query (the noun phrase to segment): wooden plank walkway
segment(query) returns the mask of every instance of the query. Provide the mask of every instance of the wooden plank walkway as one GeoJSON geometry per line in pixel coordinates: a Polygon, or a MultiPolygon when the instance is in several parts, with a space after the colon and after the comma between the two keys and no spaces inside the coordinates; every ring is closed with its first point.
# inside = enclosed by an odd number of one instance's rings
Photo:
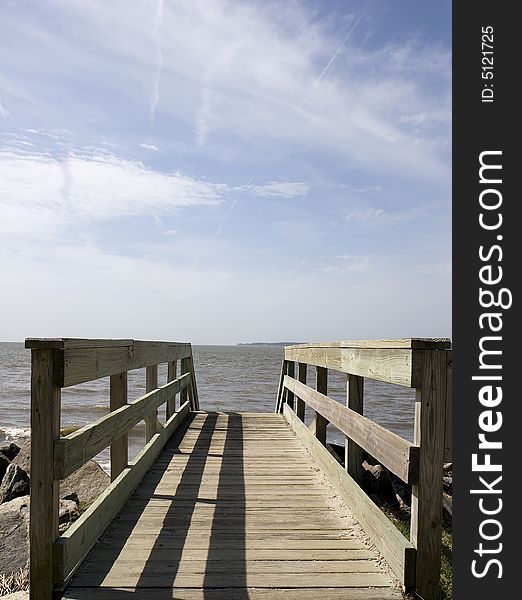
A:
{"type": "Polygon", "coordinates": [[[197,412],[192,414],[167,443],[161,455],[71,582],[64,595],[67,600],[124,600],[133,594],[144,600],[219,600],[273,599],[386,600],[404,597],[379,565],[377,554],[368,548],[354,530],[349,530],[328,499],[329,490],[325,487],[312,459],[280,414],[248,413],[213,413],[197,412]]]}

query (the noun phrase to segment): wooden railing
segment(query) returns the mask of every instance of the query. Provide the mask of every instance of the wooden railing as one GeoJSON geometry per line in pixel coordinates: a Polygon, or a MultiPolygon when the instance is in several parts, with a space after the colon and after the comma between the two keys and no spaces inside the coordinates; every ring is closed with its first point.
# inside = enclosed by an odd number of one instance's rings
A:
{"type": "Polygon", "coordinates": [[[25,345],[32,350],[31,375],[31,493],[30,516],[30,600],[50,600],[54,589],[63,587],[93,545],[102,534],[146,473],[166,442],[188,413],[199,408],[191,345],[187,343],[153,342],[127,340],[43,339],[28,338],[25,345]],[[109,445],[111,454],[111,484],[62,536],[58,536],[59,483],[109,445]],[[60,438],[61,389],[104,377],[110,377],[110,413],[67,436],[60,438]],[[146,367],[146,394],[127,404],[127,371],[146,367]],[[146,444],[139,454],[129,463],[127,432],[144,419],[146,424],[146,444]],[[168,363],[167,383],[158,388],[158,367],[160,363],[168,363]],[[157,419],[157,408],[166,403],[166,417],[164,425],[157,419]],[[180,405],[176,411],[176,396],[180,393],[180,405]],[[180,375],[177,376],[177,361],[180,361],[180,375]]]}
{"type": "Polygon", "coordinates": [[[402,339],[306,344],[285,347],[276,411],[284,413],[291,426],[314,456],[405,588],[413,590],[424,600],[435,600],[440,596],[439,582],[441,559],[442,491],[443,460],[451,460],[451,345],[448,339],[402,339]],[[411,443],[363,416],[363,391],[365,378],[416,389],[414,439],[411,443]],[[363,449],[405,482],[412,485],[410,540],[406,539],[361,488],[363,449]],[[346,436],[345,469],[335,460],[326,448],[326,427],[329,422],[346,436]],[[328,369],[347,373],[347,397],[345,406],[327,396],[328,369]],[[316,390],[306,385],[308,364],[316,367],[316,390]],[[304,425],[305,404],[315,412],[310,428],[304,425]]]}

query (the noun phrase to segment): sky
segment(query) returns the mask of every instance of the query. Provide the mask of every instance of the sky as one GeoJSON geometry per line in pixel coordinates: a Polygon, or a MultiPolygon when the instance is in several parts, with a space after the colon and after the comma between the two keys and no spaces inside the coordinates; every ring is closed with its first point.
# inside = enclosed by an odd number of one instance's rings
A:
{"type": "Polygon", "coordinates": [[[198,344],[230,344],[255,341],[329,341],[347,339],[447,336],[451,334],[451,1],[400,0],[132,0],[2,0],[0,16],[0,340],[21,340],[26,337],[88,337],[188,341],[198,344]]]}

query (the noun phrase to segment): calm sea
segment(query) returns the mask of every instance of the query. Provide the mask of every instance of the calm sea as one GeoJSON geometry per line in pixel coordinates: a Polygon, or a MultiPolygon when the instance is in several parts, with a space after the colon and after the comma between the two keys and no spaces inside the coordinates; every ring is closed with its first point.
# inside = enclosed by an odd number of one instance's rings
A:
{"type": "MultiPolygon", "coordinates": [[[[274,408],[283,352],[282,347],[268,346],[194,346],[193,350],[200,405],[201,410],[273,412],[274,408]]],[[[29,436],[30,410],[30,352],[20,343],[0,343],[0,442],[21,439],[29,436]]],[[[414,390],[371,381],[365,381],[364,415],[411,441],[413,436],[414,390]]],[[[85,384],[63,389],[61,427],[85,425],[108,413],[109,382],[107,378],[85,384]]],[[[329,371],[329,396],[344,403],[346,394],[346,375],[329,371]]],[[[129,402],[145,394],[145,370],[141,369],[129,373],[129,402]]],[[[143,422],[131,431],[129,437],[129,454],[132,459],[144,445],[145,430],[143,422]]],[[[329,425],[328,436],[330,441],[341,443],[344,437],[329,425]]],[[[104,451],[97,458],[106,470],[109,466],[109,451],[104,451]]],[[[166,369],[163,364],[160,368],[160,382],[166,382],[166,369]]],[[[313,369],[309,369],[310,373],[309,384],[314,385],[313,369]]]]}

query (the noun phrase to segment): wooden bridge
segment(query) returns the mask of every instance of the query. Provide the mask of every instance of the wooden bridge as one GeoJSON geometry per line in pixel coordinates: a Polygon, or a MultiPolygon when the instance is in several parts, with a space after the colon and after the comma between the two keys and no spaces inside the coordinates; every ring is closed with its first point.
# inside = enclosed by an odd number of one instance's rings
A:
{"type": "Polygon", "coordinates": [[[200,411],[191,344],[126,340],[29,339],[25,346],[32,349],[30,600],[46,600],[62,596],[70,600],[125,600],[132,594],[143,600],[335,599],[382,600],[402,598],[404,588],[427,600],[439,598],[443,459],[451,456],[451,353],[448,339],[405,339],[297,345],[285,348],[275,413],[221,413],[200,411]],[[110,445],[112,483],[64,534],[58,535],[59,482],[110,445]],[[416,389],[415,438],[412,444],[363,416],[363,385],[365,377],[416,389]],[[411,532],[407,540],[360,488],[361,464],[364,450],[412,487],[411,532]],[[60,389],[110,376],[110,412],[106,416],[64,437],[60,437],[60,389]],[[347,373],[347,407],[327,396],[328,368],[347,373]],[[326,447],[326,427],[329,422],[346,436],[345,469],[326,447]],[[146,395],[127,403],[127,371],[146,368],[146,395]],[[132,461],[128,461],[127,431],[145,419],[146,445],[132,461]],[[158,364],[168,363],[167,383],[158,385],[158,364]],[[308,366],[316,367],[315,388],[306,385],[308,366]],[[311,426],[304,425],[305,405],[314,412],[311,426]],[[157,410],[165,404],[164,419],[157,410]]]}

